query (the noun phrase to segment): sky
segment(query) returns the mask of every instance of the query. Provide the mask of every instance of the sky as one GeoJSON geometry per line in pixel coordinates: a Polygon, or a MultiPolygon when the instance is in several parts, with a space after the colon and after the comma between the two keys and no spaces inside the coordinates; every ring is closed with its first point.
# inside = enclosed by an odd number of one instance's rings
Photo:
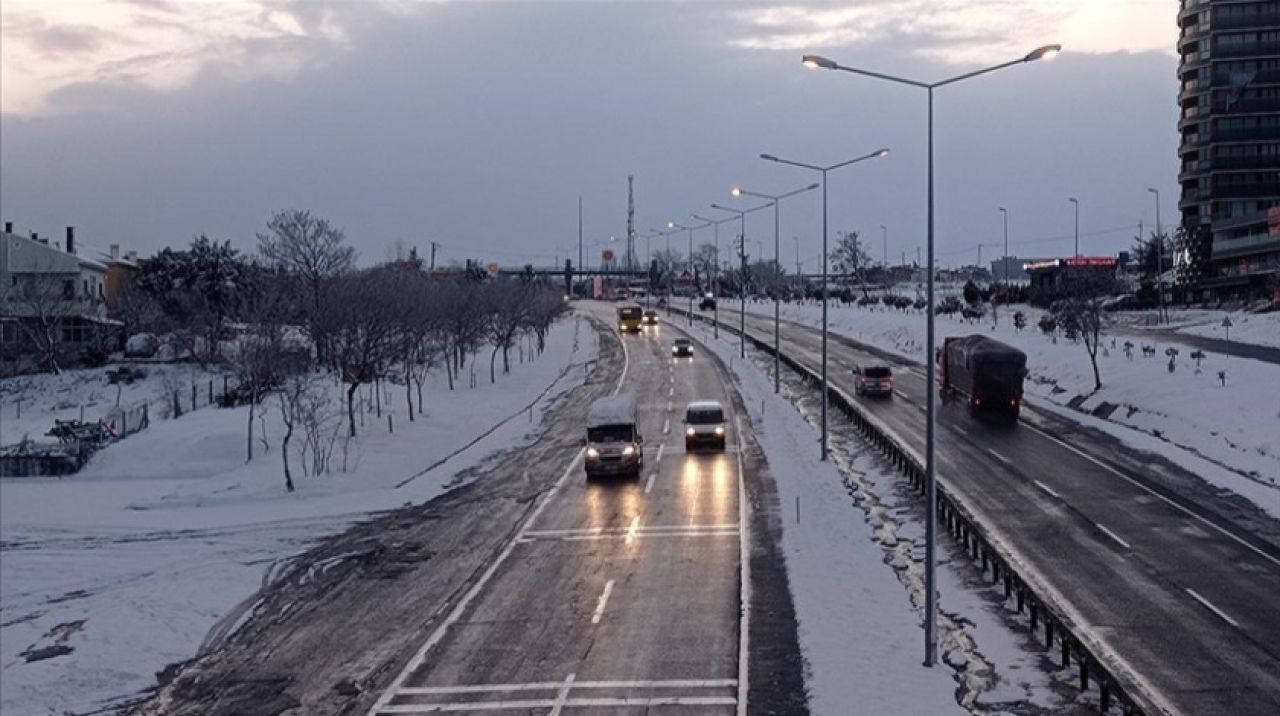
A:
{"type": "MultiPolygon", "coordinates": [[[[765,152],[811,164],[834,164],[888,146],[891,154],[829,173],[829,232],[859,231],[874,259],[913,261],[926,236],[926,92],[847,73],[803,68],[801,54],[818,53],[847,65],[929,82],[1020,57],[1042,44],[1061,43],[1064,51],[1053,60],[1022,64],[935,91],[936,245],[939,265],[993,260],[1004,251],[1001,206],[1008,209],[1010,255],[1040,257],[1073,253],[1073,196],[1079,200],[1081,254],[1113,254],[1130,246],[1141,222],[1156,223],[1155,187],[1165,226],[1177,220],[1175,0],[855,0],[843,3],[565,2],[426,2],[403,0],[6,0],[0,6],[0,216],[18,231],[60,237],[68,224],[90,252],[115,244],[144,256],[204,234],[251,252],[273,210],[306,208],[340,225],[366,265],[412,246],[426,256],[437,241],[440,264],[470,258],[512,266],[577,258],[579,196],[588,264],[626,239],[627,176],[634,176],[637,232],[729,214],[709,207],[712,202],[751,208],[761,202],[730,196],[732,186],[774,195],[812,184],[819,174],[760,160],[765,152]]],[[[819,191],[781,201],[779,250],[784,266],[816,271],[823,236],[819,191]]],[[[773,257],[774,216],[766,209],[746,218],[747,254],[773,257]]],[[[719,227],[723,255],[738,230],[735,220],[719,227]]],[[[637,253],[665,248],[668,238],[638,239],[637,253]]],[[[688,231],[670,236],[673,249],[688,250],[688,231]]],[[[696,245],[713,239],[712,227],[693,232],[696,245]]]]}

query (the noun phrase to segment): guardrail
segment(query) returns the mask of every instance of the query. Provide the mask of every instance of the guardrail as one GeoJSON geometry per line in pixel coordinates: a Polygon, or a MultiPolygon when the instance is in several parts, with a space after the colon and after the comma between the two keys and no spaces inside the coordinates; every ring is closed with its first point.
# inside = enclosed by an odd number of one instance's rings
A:
{"type": "MultiPolygon", "coordinates": [[[[1026,565],[978,520],[973,508],[941,475],[937,475],[938,523],[961,546],[992,584],[1002,584],[1005,600],[1014,599],[1017,613],[1027,614],[1033,635],[1043,627],[1043,649],[1050,652],[1057,644],[1062,669],[1077,664],[1079,689],[1087,693],[1092,682],[1097,684],[1100,711],[1105,714],[1115,705],[1123,714],[1150,715],[1163,713],[1119,665],[1107,664],[1106,649],[1090,637],[1080,634],[1067,601],[1026,565]]],[[[828,401],[849,418],[868,441],[880,449],[923,498],[926,493],[924,459],[899,436],[842,390],[828,383],[828,401]]],[[[782,351],[778,359],[811,384],[821,384],[820,375],[782,351]]],[[[775,353],[771,341],[757,338],[747,331],[746,339],[756,348],[769,354],[775,353]]],[[[737,327],[721,321],[721,329],[739,335],[737,327]]],[[[694,318],[704,323],[710,322],[707,317],[695,312],[694,318]]],[[[688,315],[688,310],[676,308],[677,312],[688,315]]]]}

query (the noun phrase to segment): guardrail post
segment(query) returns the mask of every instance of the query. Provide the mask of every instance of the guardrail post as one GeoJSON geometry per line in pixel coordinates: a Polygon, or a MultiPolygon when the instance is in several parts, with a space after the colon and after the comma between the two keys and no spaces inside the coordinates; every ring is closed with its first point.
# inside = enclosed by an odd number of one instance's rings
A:
{"type": "Polygon", "coordinates": [[[1004,578],[1004,597],[1006,601],[1009,599],[1012,594],[1012,580],[1007,570],[1005,571],[1004,578]]]}
{"type": "Polygon", "coordinates": [[[1045,650],[1049,650],[1053,646],[1054,632],[1054,623],[1051,617],[1046,616],[1045,623],[1045,650]]]}
{"type": "Polygon", "coordinates": [[[1080,689],[1083,693],[1088,690],[1089,677],[1088,664],[1088,658],[1082,655],[1079,661],[1080,689]]]}
{"type": "Polygon", "coordinates": [[[1030,600],[1029,606],[1030,624],[1033,633],[1038,627],[1038,609],[1034,600],[1030,600]]]}
{"type": "Polygon", "coordinates": [[[1111,696],[1109,680],[1105,678],[1099,678],[1100,700],[1100,709],[1104,714],[1108,712],[1110,707],[1111,696]]]}
{"type": "Polygon", "coordinates": [[[1061,640],[1061,668],[1067,668],[1070,663],[1070,638],[1065,632],[1061,640]]]}
{"type": "Polygon", "coordinates": [[[1025,590],[1021,584],[1018,584],[1016,591],[1016,611],[1020,614],[1023,612],[1025,604],[1025,590]]]}

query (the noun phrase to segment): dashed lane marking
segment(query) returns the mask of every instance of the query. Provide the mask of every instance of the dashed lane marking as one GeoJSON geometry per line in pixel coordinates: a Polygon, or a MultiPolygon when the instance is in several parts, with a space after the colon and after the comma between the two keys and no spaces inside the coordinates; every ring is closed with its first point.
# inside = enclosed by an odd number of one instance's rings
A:
{"type": "MultiPolygon", "coordinates": [[[[567,677],[563,686],[559,692],[550,712],[550,716],[559,716],[564,708],[568,699],[570,689],[576,677],[576,673],[570,673],[567,677]]],[[[604,598],[607,599],[607,595],[613,583],[611,579],[606,588],[606,592],[604,598]]],[[[599,606],[599,610],[603,608],[603,603],[599,606]]],[[[593,619],[594,623],[599,619],[593,619]]]]}
{"type": "Polygon", "coordinates": [[[665,448],[665,444],[660,444],[657,452],[656,459],[659,463],[661,461],[664,453],[665,448]]]}
{"type": "Polygon", "coordinates": [[[629,544],[635,541],[639,528],[640,516],[636,514],[625,534],[625,542],[629,544]]]}
{"type": "Polygon", "coordinates": [[[601,594],[591,620],[593,624],[598,624],[601,620],[606,606],[614,586],[615,580],[611,579],[607,581],[601,594]]]}
{"type": "Polygon", "coordinates": [[[596,708],[626,708],[662,706],[686,706],[690,707],[735,706],[739,699],[730,695],[706,695],[711,692],[736,689],[740,684],[735,679],[690,679],[611,681],[576,681],[576,674],[571,674],[562,682],[414,687],[402,687],[395,695],[402,698],[419,698],[486,695],[512,695],[526,693],[531,696],[539,696],[538,692],[545,693],[539,698],[522,698],[481,701],[466,700],[417,703],[388,704],[377,708],[375,714],[400,714],[518,710],[549,710],[552,715],[567,709],[596,708]],[[686,692],[678,694],[609,696],[576,695],[591,691],[614,690],[664,692],[678,690],[686,692]]]}
{"type": "Polygon", "coordinates": [[[651,473],[647,480],[646,485],[644,490],[645,494],[649,494],[651,491],[655,482],[658,473],[651,473]]]}
{"type": "Polygon", "coordinates": [[[1118,543],[1126,549],[1131,549],[1131,545],[1126,541],[1117,535],[1117,534],[1100,523],[1095,523],[1095,526],[1101,531],[1113,540],[1118,543]]]}
{"type": "Polygon", "coordinates": [[[989,448],[986,450],[994,457],[1001,462],[1005,464],[1012,464],[1012,462],[1009,458],[1005,456],[993,449],[989,448]]]}
{"type": "Polygon", "coordinates": [[[1044,483],[1039,480],[1033,480],[1034,484],[1038,486],[1042,490],[1048,494],[1056,498],[1060,498],[1060,495],[1051,488],[1044,483]]]}
{"type": "Polygon", "coordinates": [[[1239,628],[1239,623],[1205,598],[1189,587],[1184,589],[1188,594],[1216,615],[1234,627],[1239,628]]]}
{"type": "Polygon", "coordinates": [[[666,419],[663,424],[662,431],[664,435],[669,433],[670,424],[670,420],[666,419]]]}

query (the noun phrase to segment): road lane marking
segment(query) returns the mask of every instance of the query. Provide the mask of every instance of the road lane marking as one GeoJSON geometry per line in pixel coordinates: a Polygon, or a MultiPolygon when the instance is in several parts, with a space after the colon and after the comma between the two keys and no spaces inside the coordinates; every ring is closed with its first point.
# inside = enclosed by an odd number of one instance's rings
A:
{"type": "MultiPolygon", "coordinates": [[[[569,691],[576,677],[576,673],[570,673],[567,677],[562,688],[559,692],[551,710],[550,716],[559,716],[564,708],[569,695],[569,691]]],[[[606,593],[605,597],[607,600],[607,593],[613,583],[611,579],[606,588],[606,593]]]]}
{"type": "Polygon", "coordinates": [[[968,437],[969,433],[964,429],[958,426],[951,426],[952,430],[964,436],[968,437]]]}
{"type": "MultiPolygon", "coordinates": [[[[741,448],[737,453],[739,518],[740,598],[740,612],[738,677],[736,707],[737,716],[747,716],[749,637],[749,627],[751,592],[749,551],[750,535],[745,493],[745,478],[741,448]]],[[[741,416],[736,416],[737,436],[743,436],[741,416]]]]}
{"type": "MultiPolygon", "coordinates": [[[[636,528],[636,535],[643,535],[661,533],[694,533],[710,531],[731,531],[739,529],[739,525],[735,523],[712,523],[702,524],[648,525],[636,528]]],[[[590,536],[610,536],[619,537],[627,535],[631,531],[631,527],[624,528],[616,527],[609,528],[600,527],[582,528],[528,531],[524,535],[530,538],[590,536]]]]}
{"type": "Polygon", "coordinates": [[[625,541],[628,544],[634,542],[639,528],[640,516],[636,515],[633,519],[630,526],[626,532],[625,541]]]}
{"type": "Polygon", "coordinates": [[[644,490],[645,494],[649,494],[653,487],[657,474],[652,472],[647,479],[646,485],[644,490]]]}
{"type": "MultiPolygon", "coordinates": [[[[642,707],[651,706],[734,706],[737,700],[733,697],[677,696],[656,696],[652,697],[622,697],[568,698],[560,708],[642,707]]],[[[376,713],[391,714],[407,714],[509,710],[528,710],[554,708],[557,702],[550,699],[529,699],[531,700],[421,704],[404,704],[381,707],[376,713]]],[[[554,715],[560,713],[553,710],[554,715]]]]}
{"type": "Polygon", "coordinates": [[[1131,549],[1131,545],[1111,530],[1100,523],[1095,523],[1095,526],[1105,534],[1118,543],[1127,549],[1131,549]]]}
{"type": "Polygon", "coordinates": [[[1239,628],[1239,623],[1205,598],[1189,587],[1185,587],[1185,591],[1192,597],[1219,617],[1234,627],[1239,628]]]}
{"type": "Polygon", "coordinates": [[[666,406],[666,411],[670,413],[673,409],[673,403],[669,400],[666,406]]]}
{"type": "Polygon", "coordinates": [[[615,580],[611,579],[606,582],[602,593],[601,594],[591,620],[593,624],[598,624],[602,617],[605,608],[614,586],[615,580]]]}
{"type": "Polygon", "coordinates": [[[1052,496],[1056,498],[1060,498],[1060,495],[1051,488],[1044,483],[1039,480],[1033,480],[1034,484],[1035,484],[1041,489],[1045,492],[1052,496]]]}
{"type": "Polygon", "coordinates": [[[1117,469],[1041,429],[1028,423],[1023,423],[1030,429],[1067,449],[1161,500],[1183,513],[1197,520],[1268,561],[1280,567],[1280,558],[1273,556],[1212,521],[1204,517],[1117,469]]]}
{"type": "Polygon", "coordinates": [[[657,453],[656,457],[656,461],[660,462],[662,458],[665,448],[665,444],[660,444],[657,453]]]}
{"type": "Polygon", "coordinates": [[[668,434],[670,426],[670,420],[666,419],[663,424],[662,431],[663,435],[668,434]]]}
{"type": "Polygon", "coordinates": [[[674,394],[674,386],[672,386],[669,390],[668,394],[669,396],[673,396],[674,394]]]}
{"type": "Polygon", "coordinates": [[[993,456],[1000,461],[1011,466],[1013,463],[1010,459],[993,449],[989,448],[986,450],[993,456]]]}
{"type": "MultiPolygon", "coordinates": [[[[574,681],[572,690],[591,689],[670,689],[681,688],[700,689],[733,688],[737,685],[736,679],[673,679],[667,680],[574,681]]],[[[558,690],[564,686],[564,681],[442,686],[403,687],[398,691],[402,695],[438,695],[492,693],[507,693],[523,691],[547,691],[558,690]]]]}

